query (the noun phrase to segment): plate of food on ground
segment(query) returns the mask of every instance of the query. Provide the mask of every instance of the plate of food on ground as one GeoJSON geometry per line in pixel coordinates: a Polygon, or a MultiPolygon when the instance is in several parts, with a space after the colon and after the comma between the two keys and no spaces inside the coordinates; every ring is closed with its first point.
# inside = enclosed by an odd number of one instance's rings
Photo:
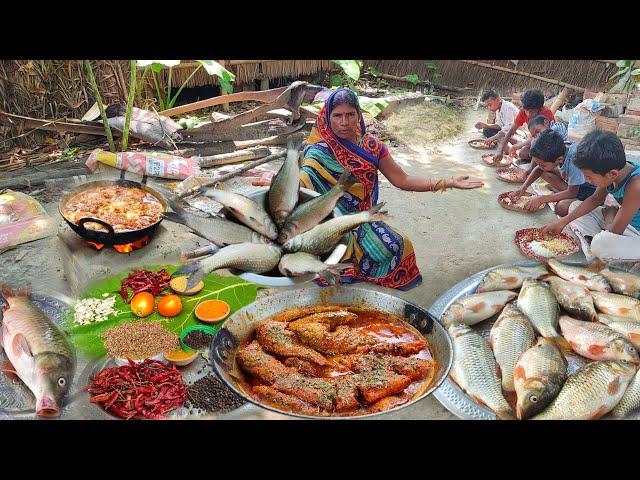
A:
{"type": "Polygon", "coordinates": [[[525,228],[517,231],[515,235],[515,242],[520,251],[526,256],[543,262],[552,258],[567,257],[579,252],[580,248],[577,242],[570,236],[562,232],[556,235],[541,235],[539,228],[525,228]]]}
{"type": "Polygon", "coordinates": [[[493,159],[494,154],[488,153],[481,156],[483,163],[489,166],[498,167],[496,166],[504,167],[508,167],[511,162],[510,157],[504,155],[501,160],[495,163],[493,159]]]}
{"type": "MultiPolygon", "coordinates": [[[[509,191],[498,195],[498,202],[503,208],[519,212],[530,213],[535,213],[525,209],[525,205],[535,196],[533,193],[527,191],[522,194],[517,200],[513,200],[510,195],[514,191],[509,191]]],[[[536,212],[543,210],[545,208],[545,204],[541,204],[536,212]]]]}
{"type": "Polygon", "coordinates": [[[493,149],[497,146],[495,142],[489,145],[486,144],[485,140],[481,139],[475,139],[469,141],[468,144],[471,148],[478,149],[488,150],[493,149]]]}
{"type": "Polygon", "coordinates": [[[547,264],[525,261],[499,265],[470,276],[443,294],[428,310],[447,327],[453,340],[454,360],[450,375],[435,393],[436,398],[451,412],[463,419],[575,420],[612,419],[637,419],[640,415],[640,376],[636,369],[640,363],[638,335],[640,328],[640,276],[611,267],[604,268],[581,261],[560,261],[551,258],[547,264]]]}
{"type": "Polygon", "coordinates": [[[527,173],[523,169],[516,167],[511,166],[511,167],[500,168],[496,170],[496,175],[499,180],[509,183],[518,184],[523,184],[527,177],[527,173]]]}

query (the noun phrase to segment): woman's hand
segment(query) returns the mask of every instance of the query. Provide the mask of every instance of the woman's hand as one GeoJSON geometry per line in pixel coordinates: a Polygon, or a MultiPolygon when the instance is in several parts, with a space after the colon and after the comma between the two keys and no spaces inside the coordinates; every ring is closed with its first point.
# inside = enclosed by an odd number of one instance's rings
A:
{"type": "Polygon", "coordinates": [[[554,236],[558,234],[564,229],[565,225],[562,218],[543,226],[539,231],[542,236],[550,235],[554,236]]]}
{"type": "Polygon", "coordinates": [[[461,176],[457,177],[454,177],[451,182],[451,187],[459,189],[473,189],[482,187],[484,184],[483,182],[476,180],[470,180],[468,176],[461,176]]]}

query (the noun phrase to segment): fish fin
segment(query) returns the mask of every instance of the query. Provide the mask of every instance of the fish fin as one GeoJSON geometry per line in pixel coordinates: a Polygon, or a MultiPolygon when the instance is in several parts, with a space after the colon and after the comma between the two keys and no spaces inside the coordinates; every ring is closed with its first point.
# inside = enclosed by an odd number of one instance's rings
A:
{"type": "Polygon", "coordinates": [[[625,307],[618,307],[618,312],[623,316],[631,312],[631,308],[625,307]]]}
{"type": "Polygon", "coordinates": [[[526,375],[525,372],[525,368],[518,364],[514,370],[514,380],[524,380],[526,375]]]}
{"type": "Polygon", "coordinates": [[[599,356],[603,354],[606,348],[600,345],[597,345],[593,344],[595,345],[590,345],[587,350],[591,354],[595,356],[599,356]]]}
{"type": "Polygon", "coordinates": [[[607,385],[607,392],[612,396],[616,394],[620,389],[620,377],[617,377],[607,385]]]}
{"type": "Polygon", "coordinates": [[[392,219],[393,217],[389,215],[387,210],[381,210],[387,203],[383,202],[368,210],[371,217],[371,221],[383,221],[392,219]]]}
{"type": "Polygon", "coordinates": [[[337,185],[339,185],[346,191],[355,184],[359,182],[358,177],[353,174],[348,170],[344,170],[346,171],[338,178],[337,185]]]}
{"type": "Polygon", "coordinates": [[[339,274],[337,274],[329,270],[326,270],[318,273],[318,276],[324,280],[331,286],[339,285],[340,283],[340,278],[339,274]]]}
{"type": "Polygon", "coordinates": [[[589,418],[589,420],[596,420],[600,418],[606,414],[607,412],[607,408],[605,405],[601,405],[589,418]]]}
{"type": "Polygon", "coordinates": [[[351,263],[342,262],[342,263],[333,264],[328,266],[330,267],[327,269],[333,273],[339,274],[342,270],[344,270],[350,268],[354,265],[351,263]]]}
{"type": "Polygon", "coordinates": [[[514,276],[504,277],[505,282],[506,282],[509,284],[515,284],[518,282],[519,278],[514,276]]]}
{"type": "Polygon", "coordinates": [[[584,281],[588,280],[587,277],[581,274],[577,277],[580,280],[584,281]]]}
{"type": "Polygon", "coordinates": [[[17,380],[20,378],[19,377],[15,368],[11,362],[7,359],[6,359],[1,362],[0,363],[0,372],[2,372],[8,377],[13,380],[17,380]]]}
{"type": "Polygon", "coordinates": [[[197,261],[186,265],[175,272],[173,276],[182,275],[189,275],[186,288],[188,290],[192,288],[196,285],[205,277],[208,272],[204,272],[203,263],[202,259],[197,261]]]}
{"type": "Polygon", "coordinates": [[[640,342],[640,334],[632,332],[629,332],[628,335],[629,340],[634,343],[640,342]]]}
{"type": "Polygon", "coordinates": [[[17,333],[13,336],[11,347],[13,351],[12,353],[16,356],[25,356],[33,357],[32,353],[25,336],[21,333],[17,333]]]}
{"type": "Polygon", "coordinates": [[[505,409],[503,410],[495,411],[496,417],[501,420],[515,420],[516,418],[512,409],[505,409]]]}
{"type": "Polygon", "coordinates": [[[546,339],[551,343],[564,355],[568,355],[573,353],[574,351],[570,342],[568,342],[565,338],[561,336],[549,338],[546,339]]]}

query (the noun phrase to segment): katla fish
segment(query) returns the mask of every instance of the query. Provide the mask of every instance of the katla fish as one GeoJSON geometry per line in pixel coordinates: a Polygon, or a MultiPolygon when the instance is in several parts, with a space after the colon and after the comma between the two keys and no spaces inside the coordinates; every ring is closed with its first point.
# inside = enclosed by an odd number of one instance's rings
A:
{"type": "Polygon", "coordinates": [[[631,273],[618,271],[613,271],[608,268],[606,268],[600,271],[600,273],[610,284],[614,292],[636,298],[640,298],[640,276],[631,273]]]}
{"type": "Polygon", "coordinates": [[[333,218],[316,226],[310,230],[295,237],[285,243],[283,248],[286,253],[292,253],[300,251],[316,255],[320,255],[334,248],[345,234],[365,223],[386,220],[386,212],[381,211],[385,204],[381,203],[369,210],[333,218]]]}
{"type": "Polygon", "coordinates": [[[592,420],[600,418],[612,410],[621,400],[629,384],[636,372],[635,366],[629,362],[617,360],[591,362],[578,370],[566,380],[558,395],[544,411],[532,419],[537,420],[592,420]]]}
{"type": "Polygon", "coordinates": [[[598,313],[597,318],[601,323],[603,323],[607,324],[607,321],[617,321],[615,322],[624,321],[628,321],[638,323],[640,324],[640,320],[635,320],[631,318],[627,317],[622,317],[622,316],[606,314],[602,313],[598,313]]]}
{"type": "Polygon", "coordinates": [[[621,334],[632,343],[636,350],[640,350],[640,322],[635,322],[629,319],[622,317],[614,317],[602,314],[598,316],[598,320],[613,330],[621,334]]]}
{"type": "Polygon", "coordinates": [[[576,266],[564,264],[554,259],[548,259],[548,266],[555,274],[568,281],[582,285],[592,291],[607,292],[611,292],[611,287],[603,275],[597,272],[584,268],[576,266]]]}
{"type": "Polygon", "coordinates": [[[270,244],[243,243],[239,244],[230,245],[219,250],[214,254],[204,259],[199,260],[185,266],[174,273],[174,275],[180,275],[185,274],[189,275],[186,289],[190,289],[202,280],[208,274],[216,270],[227,268],[234,268],[248,272],[261,273],[267,272],[276,268],[280,260],[282,253],[278,245],[270,244]]]}
{"type": "Polygon", "coordinates": [[[624,295],[610,293],[592,292],[592,295],[595,307],[601,312],[607,314],[625,317],[627,317],[634,321],[640,321],[640,300],[624,295]]]}
{"type": "Polygon", "coordinates": [[[514,413],[502,393],[501,386],[500,371],[489,344],[487,340],[468,326],[462,323],[454,323],[447,327],[453,340],[454,354],[451,375],[455,382],[472,398],[477,402],[493,410],[499,419],[514,419],[514,413]]]}
{"type": "Polygon", "coordinates": [[[469,325],[473,325],[489,318],[501,311],[505,305],[516,297],[517,293],[507,290],[502,291],[498,291],[474,294],[466,296],[457,300],[449,306],[441,318],[445,326],[455,322],[461,322],[469,325]]]}
{"type": "Polygon", "coordinates": [[[588,321],[596,321],[597,314],[593,302],[590,291],[585,287],[581,285],[567,281],[559,277],[553,276],[548,276],[543,279],[550,284],[549,285],[559,304],[568,312],[588,321]]]}
{"type": "Polygon", "coordinates": [[[166,219],[182,224],[188,227],[199,236],[205,238],[219,247],[240,243],[272,243],[269,239],[245,226],[226,219],[222,217],[212,216],[205,217],[193,214],[188,212],[175,200],[168,198],[168,202],[174,212],[168,212],[164,214],[166,219]]]}
{"type": "Polygon", "coordinates": [[[491,328],[489,341],[496,360],[502,372],[502,387],[504,391],[509,392],[515,391],[514,380],[514,370],[519,357],[526,351],[534,345],[536,337],[533,328],[530,322],[524,314],[518,310],[514,304],[510,303],[504,309],[496,321],[491,328]]]}
{"type": "Polygon", "coordinates": [[[520,288],[525,279],[530,278],[538,279],[549,273],[547,269],[543,264],[531,267],[512,267],[500,268],[490,271],[485,275],[477,289],[478,293],[501,290],[511,290],[520,288]]]}
{"type": "Polygon", "coordinates": [[[574,319],[568,316],[562,316],[559,320],[561,330],[564,337],[569,343],[572,349],[581,356],[594,360],[624,360],[637,363],[640,363],[640,359],[637,352],[632,343],[621,334],[605,325],[597,322],[587,322],[574,319]]]}
{"type": "Polygon", "coordinates": [[[73,379],[76,365],[76,356],[73,348],[65,336],[52,321],[45,316],[29,299],[25,294],[13,291],[7,287],[3,287],[0,294],[0,314],[2,346],[17,375],[35,396],[36,402],[36,415],[46,417],[55,417],[61,414],[63,399],[68,392],[73,379]]]}
{"type": "Polygon", "coordinates": [[[310,274],[316,274],[327,281],[331,285],[338,283],[339,277],[341,271],[352,266],[350,263],[341,263],[329,265],[321,261],[319,257],[317,256],[302,252],[282,255],[278,267],[279,271],[284,275],[290,277],[295,277],[310,274]]]}
{"type": "Polygon", "coordinates": [[[292,238],[313,228],[333,212],[337,204],[346,191],[354,184],[358,182],[358,178],[347,170],[340,176],[337,182],[332,188],[322,195],[315,197],[297,206],[287,219],[284,225],[280,230],[278,238],[279,243],[284,244],[292,238]]]}
{"type": "Polygon", "coordinates": [[[518,308],[524,313],[531,322],[535,330],[544,337],[559,337],[557,330],[559,311],[559,305],[555,296],[546,284],[537,280],[530,279],[526,279],[519,293],[517,303],[518,308]]]}
{"type": "Polygon", "coordinates": [[[241,222],[255,231],[265,236],[271,240],[275,240],[278,235],[276,226],[269,214],[261,205],[243,195],[234,192],[218,189],[207,189],[204,194],[221,204],[241,222]]]}
{"type": "Polygon", "coordinates": [[[272,180],[268,195],[268,200],[269,210],[274,221],[279,228],[283,226],[287,218],[293,211],[298,201],[300,184],[300,171],[298,158],[301,141],[296,141],[294,137],[290,136],[287,143],[287,155],[281,167],[272,180]]]}
{"type": "Polygon", "coordinates": [[[611,416],[615,418],[623,418],[640,408],[640,374],[637,372],[626,389],[624,394],[619,402],[611,412],[611,416]]]}
{"type": "Polygon", "coordinates": [[[551,340],[540,337],[536,344],[523,353],[517,361],[514,371],[514,384],[517,397],[516,411],[518,419],[528,418],[542,411],[557,396],[566,378],[568,364],[565,358],[551,340]]]}

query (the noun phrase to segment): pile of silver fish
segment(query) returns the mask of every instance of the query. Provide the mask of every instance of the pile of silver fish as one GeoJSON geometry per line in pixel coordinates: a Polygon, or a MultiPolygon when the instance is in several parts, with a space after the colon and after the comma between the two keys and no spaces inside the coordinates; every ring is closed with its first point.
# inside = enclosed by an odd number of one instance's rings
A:
{"type": "Polygon", "coordinates": [[[229,268],[256,273],[263,273],[278,269],[284,276],[299,276],[311,274],[324,278],[329,284],[335,284],[341,271],[351,266],[345,263],[329,265],[320,260],[320,256],[334,249],[345,234],[365,223],[383,220],[387,217],[382,211],[383,203],[367,211],[340,216],[324,221],[334,210],[338,202],[345,192],[359,180],[347,170],[332,188],[323,194],[303,203],[299,203],[300,178],[299,155],[300,143],[295,143],[290,137],[285,161],[273,179],[268,194],[267,208],[241,194],[219,189],[208,189],[204,194],[223,205],[241,224],[219,217],[202,217],[188,213],[178,201],[168,198],[173,212],[166,215],[167,219],[179,222],[187,226],[198,235],[212,242],[212,247],[182,254],[184,259],[198,259],[175,272],[189,275],[187,288],[196,284],[212,271],[229,268]]]}
{"type": "Polygon", "coordinates": [[[640,276],[607,268],[596,271],[550,259],[547,266],[496,268],[485,275],[475,293],[461,298],[451,304],[441,318],[453,338],[454,356],[451,377],[475,402],[492,410],[499,419],[559,419],[564,420],[597,419],[607,415],[614,418],[622,418],[640,408],[640,276]],[[472,327],[497,315],[488,340],[472,327]]]}
{"type": "Polygon", "coordinates": [[[0,344],[10,364],[10,370],[3,368],[6,372],[17,375],[34,395],[36,414],[41,417],[60,417],[64,399],[72,383],[76,365],[76,358],[74,350],[65,336],[56,325],[41,312],[29,299],[25,292],[16,292],[2,286],[0,293],[0,344]]]}

